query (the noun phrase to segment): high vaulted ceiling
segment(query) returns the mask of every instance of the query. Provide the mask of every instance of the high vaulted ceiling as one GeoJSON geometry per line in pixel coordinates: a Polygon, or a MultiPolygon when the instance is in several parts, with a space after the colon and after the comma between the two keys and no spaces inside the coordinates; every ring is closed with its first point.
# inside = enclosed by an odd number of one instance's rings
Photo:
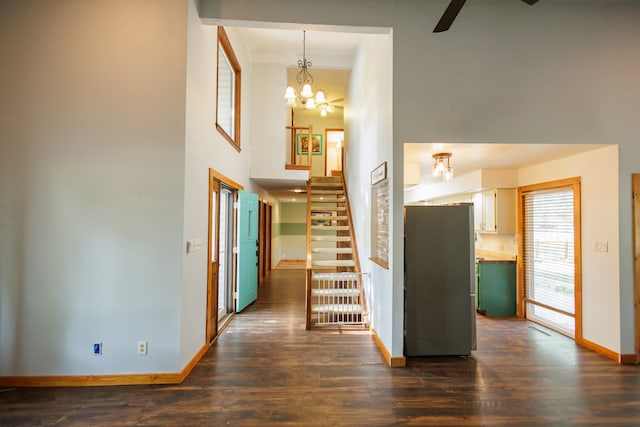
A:
{"type": "MultiPolygon", "coordinates": [[[[445,151],[453,153],[452,161],[455,177],[482,168],[519,168],[541,163],[602,147],[602,145],[558,144],[503,144],[457,143],[405,143],[405,164],[419,162],[422,176],[429,175],[433,161],[432,154],[445,151]]],[[[362,33],[345,31],[339,32],[314,29],[307,29],[306,38],[306,56],[313,64],[311,72],[315,80],[314,89],[324,89],[328,100],[343,99],[349,70],[352,66],[359,45],[367,35],[362,33]]],[[[302,27],[282,29],[233,27],[233,30],[237,35],[254,62],[280,62],[289,64],[289,81],[294,77],[298,59],[302,58],[302,27]]],[[[303,187],[301,182],[290,183],[280,180],[261,180],[258,184],[266,188],[277,198],[283,201],[290,201],[294,198],[299,199],[294,190],[303,187]]],[[[296,114],[304,115],[309,113],[299,110],[296,114]]]]}

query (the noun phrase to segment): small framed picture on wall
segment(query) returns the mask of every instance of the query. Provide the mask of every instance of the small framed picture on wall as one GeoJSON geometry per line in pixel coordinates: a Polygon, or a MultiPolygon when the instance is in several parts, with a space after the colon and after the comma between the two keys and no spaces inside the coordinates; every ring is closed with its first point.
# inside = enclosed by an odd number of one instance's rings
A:
{"type": "MultiPolygon", "coordinates": [[[[309,134],[299,134],[295,137],[297,138],[296,150],[296,154],[301,155],[307,155],[309,148],[309,134]]],[[[312,134],[311,149],[312,155],[322,155],[323,150],[322,143],[322,134],[312,134]]]]}

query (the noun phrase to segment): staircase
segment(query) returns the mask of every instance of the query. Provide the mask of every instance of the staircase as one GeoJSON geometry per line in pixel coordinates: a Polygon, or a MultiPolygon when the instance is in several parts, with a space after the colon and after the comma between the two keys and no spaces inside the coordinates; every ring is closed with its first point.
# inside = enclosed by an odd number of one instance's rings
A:
{"type": "Polygon", "coordinates": [[[337,325],[365,325],[365,310],[363,286],[363,274],[359,272],[359,265],[351,221],[348,199],[341,176],[336,177],[312,177],[308,183],[307,242],[307,329],[313,327],[337,325]]]}

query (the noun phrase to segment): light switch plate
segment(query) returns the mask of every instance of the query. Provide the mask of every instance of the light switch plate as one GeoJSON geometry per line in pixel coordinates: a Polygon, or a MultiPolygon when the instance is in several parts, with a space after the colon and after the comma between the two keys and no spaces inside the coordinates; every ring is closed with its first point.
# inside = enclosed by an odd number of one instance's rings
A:
{"type": "Polygon", "coordinates": [[[593,246],[593,250],[599,252],[608,252],[608,242],[604,241],[596,241],[593,246]]]}

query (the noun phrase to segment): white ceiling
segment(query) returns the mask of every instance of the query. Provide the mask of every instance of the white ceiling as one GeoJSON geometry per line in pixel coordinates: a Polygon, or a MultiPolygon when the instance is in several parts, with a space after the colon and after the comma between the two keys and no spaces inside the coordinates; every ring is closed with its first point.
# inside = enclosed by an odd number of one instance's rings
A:
{"type": "MultiPolygon", "coordinates": [[[[481,168],[519,168],[541,163],[603,147],[603,145],[561,144],[517,144],[405,143],[405,164],[418,161],[421,165],[421,174],[430,176],[433,160],[431,156],[437,152],[451,152],[454,175],[458,176],[481,168]]],[[[344,98],[344,93],[347,74],[352,65],[359,45],[367,35],[356,32],[336,32],[313,28],[306,31],[306,56],[313,64],[311,71],[316,81],[315,87],[326,91],[328,99],[344,98]],[[344,70],[332,77],[331,70],[344,70]]],[[[302,27],[287,29],[233,27],[232,31],[236,34],[254,62],[281,62],[289,64],[291,68],[296,68],[297,60],[302,58],[302,27]]],[[[291,182],[284,180],[258,180],[258,184],[283,201],[301,200],[293,190],[304,188],[304,182],[291,182]]]]}
{"type": "MultiPolygon", "coordinates": [[[[516,169],[543,163],[584,152],[604,147],[606,145],[582,144],[480,144],[458,143],[405,143],[404,148],[404,164],[420,162],[421,175],[430,177],[433,164],[432,155],[439,152],[452,152],[451,165],[454,170],[454,177],[480,169],[516,169]]],[[[435,182],[439,180],[435,178],[431,178],[435,182]]]]}
{"type": "MultiPolygon", "coordinates": [[[[254,62],[283,62],[295,67],[298,59],[302,59],[303,51],[303,28],[295,29],[279,29],[234,27],[233,30],[240,39],[254,62]]],[[[358,46],[366,35],[361,33],[306,30],[306,58],[312,62],[314,68],[345,69],[351,68],[358,46]]]]}

